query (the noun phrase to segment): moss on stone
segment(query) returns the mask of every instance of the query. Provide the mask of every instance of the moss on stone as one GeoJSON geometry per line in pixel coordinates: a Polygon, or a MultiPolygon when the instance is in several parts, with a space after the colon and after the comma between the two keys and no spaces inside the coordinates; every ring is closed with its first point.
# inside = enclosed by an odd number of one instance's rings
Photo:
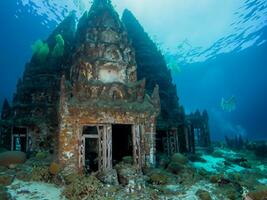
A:
{"type": "Polygon", "coordinates": [[[65,42],[61,34],[59,34],[55,36],[56,44],[53,50],[52,55],[54,57],[60,57],[64,55],[64,52],[65,42]]]}
{"type": "Polygon", "coordinates": [[[149,174],[150,182],[157,185],[163,185],[167,184],[170,180],[170,176],[166,171],[158,169],[154,169],[156,170],[151,170],[153,171],[149,174]]]}
{"type": "Polygon", "coordinates": [[[39,152],[35,155],[36,159],[41,160],[42,160],[46,159],[48,155],[47,152],[39,152]]]}
{"type": "Polygon", "coordinates": [[[182,154],[181,153],[178,153],[174,154],[171,158],[171,162],[175,163],[179,163],[183,165],[187,164],[188,163],[188,159],[182,154]]]}
{"type": "Polygon", "coordinates": [[[267,198],[267,186],[266,188],[254,191],[249,193],[248,195],[251,199],[256,200],[263,200],[267,198]]]}
{"type": "Polygon", "coordinates": [[[51,175],[49,171],[49,167],[45,166],[37,166],[33,168],[31,175],[31,180],[34,181],[50,182],[51,178],[51,175]]]}
{"type": "Polygon", "coordinates": [[[50,50],[49,51],[49,47],[47,43],[45,43],[41,40],[37,40],[32,46],[32,49],[33,53],[40,62],[44,62],[46,60],[50,50]]]}
{"type": "Polygon", "coordinates": [[[208,191],[202,190],[198,190],[196,193],[196,194],[199,198],[201,200],[212,200],[212,199],[208,191]]]}
{"type": "Polygon", "coordinates": [[[63,192],[63,194],[67,199],[72,200],[91,199],[99,199],[99,197],[102,196],[98,193],[102,191],[101,189],[103,186],[99,180],[96,177],[92,176],[73,175],[71,178],[71,182],[65,188],[63,192]]]}

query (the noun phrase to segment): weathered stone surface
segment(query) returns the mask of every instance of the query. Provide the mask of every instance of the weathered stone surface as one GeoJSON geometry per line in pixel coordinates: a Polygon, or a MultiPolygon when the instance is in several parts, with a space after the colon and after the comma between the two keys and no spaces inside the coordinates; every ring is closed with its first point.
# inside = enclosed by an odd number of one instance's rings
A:
{"type": "Polygon", "coordinates": [[[138,130],[138,135],[135,139],[134,146],[134,162],[139,168],[149,163],[154,164],[155,146],[155,136],[156,118],[160,110],[159,97],[156,91],[151,97],[145,94],[145,80],[137,81],[136,71],[137,67],[133,48],[127,35],[127,32],[110,2],[100,6],[99,2],[95,1],[89,13],[84,15],[79,22],[76,36],[78,41],[69,65],[70,75],[62,77],[60,103],[59,109],[60,117],[60,124],[58,158],[61,165],[82,170],[83,164],[83,151],[79,151],[79,147],[83,150],[82,141],[82,136],[80,132],[84,124],[97,126],[99,138],[101,144],[99,148],[99,163],[100,171],[111,170],[111,160],[110,155],[112,144],[112,140],[106,142],[113,132],[106,132],[111,129],[111,124],[130,124],[134,126],[140,126],[142,130],[138,130]],[[143,138],[151,136],[149,140],[143,138]]]}
{"type": "Polygon", "coordinates": [[[120,163],[116,165],[115,168],[117,171],[118,175],[118,179],[120,184],[125,186],[129,184],[132,179],[132,181],[136,180],[139,175],[140,175],[137,169],[133,166],[129,164],[120,163]]]}
{"type": "Polygon", "coordinates": [[[267,197],[267,188],[263,189],[250,192],[247,196],[246,198],[249,200],[251,199],[254,200],[265,200],[267,197]]]}
{"type": "Polygon", "coordinates": [[[212,200],[212,199],[208,191],[202,190],[198,190],[196,193],[196,194],[199,198],[201,200],[212,200]]]}
{"type": "MultiPolygon", "coordinates": [[[[175,135],[177,143],[169,154],[177,152],[181,149],[190,151],[193,144],[193,130],[186,130],[184,109],[179,105],[176,88],[172,83],[171,73],[160,51],[129,12],[123,15],[123,23],[110,2],[95,0],[90,10],[80,19],[76,30],[75,17],[73,13],[60,24],[44,43],[50,48],[44,60],[40,61],[35,54],[27,65],[22,78],[18,80],[17,88],[11,107],[5,102],[1,124],[6,124],[2,133],[11,140],[10,134],[16,135],[16,146],[26,152],[35,152],[44,151],[53,153],[62,170],[81,172],[85,168],[84,148],[84,136],[81,130],[88,125],[95,125],[99,130],[103,128],[102,132],[98,130],[98,156],[99,171],[104,171],[112,168],[112,133],[109,129],[114,124],[123,124],[132,125],[133,139],[133,162],[139,169],[146,166],[154,166],[156,161],[155,157],[156,151],[156,129],[163,130],[164,134],[175,135]],[[63,41],[63,48],[61,53],[56,56],[52,54],[57,46],[58,35],[63,41]],[[178,143],[178,132],[181,132],[187,142],[181,142],[184,146],[180,147],[178,143]],[[25,130],[14,133],[14,129],[21,129],[25,130]]],[[[8,144],[13,147],[14,142],[6,140],[8,144]]],[[[12,162],[10,166],[14,166],[12,162]]]]}
{"type": "Polygon", "coordinates": [[[119,185],[118,176],[117,171],[114,169],[112,169],[107,171],[101,172],[100,171],[97,175],[97,178],[101,181],[106,184],[115,185],[119,185]]]}

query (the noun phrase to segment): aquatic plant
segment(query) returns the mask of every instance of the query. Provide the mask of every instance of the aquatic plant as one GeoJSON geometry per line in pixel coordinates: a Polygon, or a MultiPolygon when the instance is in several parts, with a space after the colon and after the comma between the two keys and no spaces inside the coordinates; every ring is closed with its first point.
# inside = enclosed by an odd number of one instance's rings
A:
{"type": "Polygon", "coordinates": [[[167,155],[163,154],[162,155],[158,155],[158,157],[159,163],[158,161],[159,167],[164,169],[167,168],[168,164],[169,166],[170,160],[170,159],[167,155]]]}
{"type": "Polygon", "coordinates": [[[199,189],[196,193],[196,194],[199,198],[201,200],[212,200],[212,199],[208,191],[203,190],[199,189]]]}
{"type": "Polygon", "coordinates": [[[155,169],[151,171],[148,175],[150,179],[150,182],[157,185],[164,185],[168,183],[170,179],[170,175],[165,171],[160,169],[155,169]]]}
{"type": "Polygon", "coordinates": [[[184,165],[180,164],[182,163],[176,162],[172,162],[168,165],[167,169],[168,171],[175,174],[179,174],[184,168],[184,165]]]}
{"type": "Polygon", "coordinates": [[[59,173],[60,169],[60,167],[57,163],[53,162],[50,164],[49,170],[50,174],[55,175],[57,175],[59,173]]]}
{"type": "Polygon", "coordinates": [[[267,198],[267,187],[265,188],[250,192],[248,195],[251,199],[256,200],[263,200],[267,198]]]}
{"type": "Polygon", "coordinates": [[[50,175],[49,168],[46,166],[35,166],[37,167],[33,167],[31,175],[31,180],[34,181],[50,182],[51,178],[51,173],[50,175]]]}
{"type": "Polygon", "coordinates": [[[127,164],[133,164],[133,157],[131,156],[126,156],[122,158],[122,161],[127,164]]]}
{"type": "Polygon", "coordinates": [[[35,156],[35,158],[39,160],[43,160],[47,158],[48,154],[45,152],[38,152],[35,156]]]}
{"type": "Polygon", "coordinates": [[[44,62],[47,58],[48,55],[50,51],[48,44],[43,42],[42,40],[38,40],[32,45],[31,49],[32,48],[33,53],[40,62],[44,62]]]}
{"type": "Polygon", "coordinates": [[[57,34],[55,37],[56,43],[53,50],[52,55],[54,57],[60,57],[64,55],[64,52],[65,42],[61,34],[57,34]]]}
{"type": "Polygon", "coordinates": [[[174,154],[171,158],[171,162],[183,164],[187,164],[188,163],[188,159],[182,154],[181,153],[178,153],[174,154]]]}
{"type": "Polygon", "coordinates": [[[183,154],[177,153],[175,154],[171,157],[171,160],[167,168],[168,171],[175,174],[179,174],[185,167],[186,169],[186,165],[188,162],[188,160],[183,154]]]}
{"type": "Polygon", "coordinates": [[[67,199],[72,200],[91,199],[99,199],[98,197],[100,196],[99,192],[103,191],[100,189],[103,187],[101,183],[96,177],[92,176],[74,175],[76,176],[72,176],[72,180],[70,184],[66,186],[63,192],[63,194],[67,199]]]}
{"type": "Polygon", "coordinates": [[[221,178],[217,175],[212,175],[210,178],[210,182],[214,184],[218,183],[220,179],[221,178]]]}

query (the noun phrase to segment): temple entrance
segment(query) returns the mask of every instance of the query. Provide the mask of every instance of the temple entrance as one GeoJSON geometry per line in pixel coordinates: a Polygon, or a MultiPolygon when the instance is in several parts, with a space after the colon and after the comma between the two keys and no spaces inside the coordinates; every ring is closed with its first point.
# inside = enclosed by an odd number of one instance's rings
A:
{"type": "Polygon", "coordinates": [[[158,153],[167,153],[168,151],[167,137],[165,136],[167,135],[166,131],[157,131],[156,138],[156,148],[158,153]]]}
{"type": "Polygon", "coordinates": [[[117,125],[112,125],[112,152],[113,162],[113,166],[117,163],[123,160],[121,159],[126,156],[133,156],[133,151],[132,132],[132,125],[127,125],[115,124],[117,125]]]}
{"type": "Polygon", "coordinates": [[[85,126],[87,127],[83,127],[83,134],[84,152],[84,165],[86,173],[89,173],[98,171],[98,146],[99,148],[98,140],[99,136],[98,135],[98,131],[96,126],[85,126]]]}
{"type": "Polygon", "coordinates": [[[12,134],[12,150],[15,151],[19,151],[26,152],[28,147],[27,146],[27,128],[19,127],[13,127],[12,134]]]}
{"type": "Polygon", "coordinates": [[[194,131],[194,137],[195,145],[198,146],[199,146],[201,137],[201,129],[199,128],[195,128],[193,129],[194,131]]]}

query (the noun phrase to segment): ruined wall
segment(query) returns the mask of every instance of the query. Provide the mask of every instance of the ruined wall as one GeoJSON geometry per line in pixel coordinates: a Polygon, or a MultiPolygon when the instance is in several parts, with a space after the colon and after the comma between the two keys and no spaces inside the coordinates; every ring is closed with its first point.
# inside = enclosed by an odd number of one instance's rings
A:
{"type": "Polygon", "coordinates": [[[114,10],[110,3],[104,5],[94,2],[90,11],[85,13],[79,21],[76,36],[76,44],[77,44],[71,67],[70,77],[73,82],[85,80],[89,81],[92,80],[97,80],[105,83],[116,82],[125,83],[130,82],[134,82],[137,80],[136,73],[136,65],[134,51],[128,39],[127,33],[119,18],[118,14],[114,10]]]}
{"type": "Polygon", "coordinates": [[[205,148],[210,147],[211,143],[209,127],[209,120],[208,113],[205,109],[202,114],[201,112],[197,110],[195,113],[191,113],[191,114],[187,116],[187,120],[189,121],[191,129],[192,129],[191,131],[193,132],[195,144],[198,147],[203,147],[205,148]]]}
{"type": "MultiPolygon", "coordinates": [[[[82,132],[82,127],[86,125],[96,125],[104,128],[106,132],[111,124],[125,124],[132,125],[136,141],[135,146],[139,148],[134,149],[135,160],[138,164],[143,166],[150,163],[154,164],[155,158],[155,136],[156,118],[160,109],[160,103],[158,91],[158,87],[156,87],[152,96],[147,96],[145,90],[146,82],[143,80],[137,81],[136,63],[134,50],[129,40],[127,32],[110,2],[104,1],[94,1],[90,11],[85,13],[79,21],[75,39],[76,43],[74,52],[71,61],[69,65],[70,73],[62,78],[61,86],[60,111],[60,122],[58,158],[60,163],[70,169],[81,169],[80,156],[82,132]]],[[[113,133],[102,133],[97,137],[107,139],[113,133]]],[[[105,151],[103,155],[99,155],[101,160],[106,153],[105,151]]],[[[103,169],[108,166],[102,166],[103,169]]],[[[100,144],[99,148],[103,148],[100,144]]]]}
{"type": "Polygon", "coordinates": [[[176,86],[172,82],[171,72],[168,68],[166,63],[164,57],[156,45],[151,39],[137,20],[134,16],[130,11],[126,10],[123,14],[122,20],[128,32],[134,48],[136,56],[137,68],[137,75],[138,79],[146,78],[146,89],[149,94],[151,94],[153,90],[155,84],[159,84],[159,91],[161,102],[161,113],[158,119],[158,129],[166,130],[172,127],[177,127],[177,124],[183,123],[184,117],[183,108],[179,104],[179,99],[177,93],[176,86]]]}
{"type": "Polygon", "coordinates": [[[115,124],[139,125],[143,127],[141,133],[140,140],[137,145],[140,145],[141,150],[137,151],[141,160],[137,161],[141,166],[150,165],[155,163],[155,136],[156,118],[160,110],[158,90],[156,87],[152,97],[146,96],[145,98],[144,88],[145,86],[143,81],[137,82],[134,84],[111,83],[107,84],[102,82],[94,86],[94,82],[80,82],[73,85],[73,87],[63,76],[61,84],[60,112],[60,121],[58,159],[61,164],[70,170],[81,170],[83,166],[81,164],[79,159],[83,125],[94,125],[103,126],[115,124]],[[113,91],[115,91],[122,95],[114,95],[113,91]]]}
{"type": "Polygon", "coordinates": [[[5,134],[11,137],[12,127],[24,127],[28,129],[28,135],[31,141],[27,141],[31,144],[29,150],[37,150],[41,149],[52,150],[54,147],[58,122],[57,111],[59,101],[60,83],[61,76],[66,71],[65,66],[68,61],[68,58],[72,48],[74,39],[75,21],[75,16],[72,14],[64,20],[55,30],[44,43],[48,44],[48,53],[46,56],[34,52],[30,62],[26,64],[24,73],[22,78],[18,80],[16,92],[15,92],[11,108],[11,113],[9,117],[9,131],[5,134]],[[59,33],[64,41],[64,45],[63,54],[55,56],[53,52],[57,44],[56,37],[59,33]]]}

